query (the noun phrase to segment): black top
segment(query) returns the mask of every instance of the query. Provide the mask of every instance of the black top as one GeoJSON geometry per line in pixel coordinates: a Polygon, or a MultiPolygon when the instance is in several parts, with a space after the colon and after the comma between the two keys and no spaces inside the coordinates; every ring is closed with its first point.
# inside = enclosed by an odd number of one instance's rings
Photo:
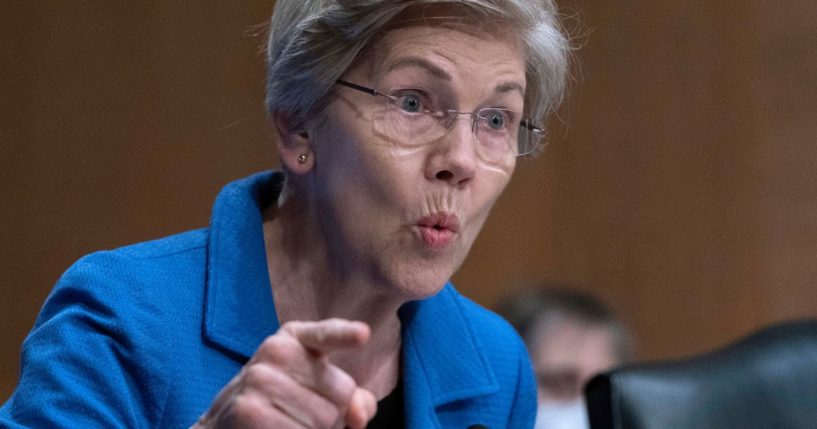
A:
{"type": "Polygon", "coordinates": [[[377,413],[367,426],[367,429],[400,429],[404,428],[404,408],[403,399],[402,378],[398,378],[397,385],[391,393],[378,402],[377,413]]]}

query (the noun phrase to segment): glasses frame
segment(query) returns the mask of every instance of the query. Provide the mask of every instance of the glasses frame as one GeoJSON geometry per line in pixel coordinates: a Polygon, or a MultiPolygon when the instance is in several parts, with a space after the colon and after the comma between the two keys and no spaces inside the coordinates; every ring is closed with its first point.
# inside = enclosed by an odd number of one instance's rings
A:
{"type": "MultiPolygon", "coordinates": [[[[516,157],[520,157],[529,155],[535,152],[540,145],[546,133],[543,127],[537,125],[529,118],[523,117],[519,124],[520,128],[526,129],[528,133],[532,134],[531,138],[535,140],[530,143],[531,147],[522,152],[519,141],[517,141],[517,150],[516,157]]],[[[350,82],[341,79],[337,79],[336,84],[352,89],[366,93],[372,96],[381,96],[386,98],[393,102],[398,100],[395,96],[381,92],[375,89],[350,82]]],[[[467,114],[474,117],[475,125],[477,119],[483,119],[474,112],[460,112],[452,109],[445,111],[449,116],[455,114],[467,114]]]]}

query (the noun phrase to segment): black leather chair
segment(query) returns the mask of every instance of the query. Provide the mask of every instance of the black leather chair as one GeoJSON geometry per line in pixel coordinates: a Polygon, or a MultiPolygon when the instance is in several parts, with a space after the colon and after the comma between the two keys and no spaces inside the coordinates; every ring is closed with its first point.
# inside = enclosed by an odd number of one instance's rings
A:
{"type": "Polygon", "coordinates": [[[817,320],[784,323],[764,329],[720,350],[685,360],[627,366],[593,378],[584,390],[592,429],[817,429],[817,320]]]}

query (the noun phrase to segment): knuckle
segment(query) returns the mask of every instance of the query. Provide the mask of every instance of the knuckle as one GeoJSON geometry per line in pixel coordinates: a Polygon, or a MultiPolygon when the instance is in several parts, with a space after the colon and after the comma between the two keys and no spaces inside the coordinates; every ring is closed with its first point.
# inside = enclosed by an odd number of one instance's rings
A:
{"type": "Polygon", "coordinates": [[[323,408],[315,416],[318,427],[325,428],[331,428],[337,425],[342,416],[340,411],[341,410],[334,406],[321,407],[323,408]]]}
{"type": "Polygon", "coordinates": [[[280,331],[284,332],[289,335],[296,336],[297,332],[305,327],[306,323],[301,321],[288,321],[281,326],[280,331]]]}
{"type": "Polygon", "coordinates": [[[289,360],[293,357],[295,349],[298,347],[296,342],[291,339],[278,335],[272,335],[263,341],[256,354],[263,359],[269,360],[273,362],[284,362],[289,360]]]}
{"type": "Polygon", "coordinates": [[[253,387],[262,386],[271,382],[273,378],[272,370],[264,364],[256,363],[248,365],[245,369],[244,379],[246,384],[253,387]]]}
{"type": "Polygon", "coordinates": [[[266,401],[261,400],[258,396],[249,394],[243,394],[236,397],[232,408],[233,420],[242,423],[254,423],[262,421],[264,416],[268,411],[269,407],[266,401]]]}

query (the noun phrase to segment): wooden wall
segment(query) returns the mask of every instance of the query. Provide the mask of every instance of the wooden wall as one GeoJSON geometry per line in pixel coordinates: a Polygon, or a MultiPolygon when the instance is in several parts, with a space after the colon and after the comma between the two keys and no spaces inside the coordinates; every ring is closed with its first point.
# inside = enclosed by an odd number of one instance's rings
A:
{"type": "MultiPolygon", "coordinates": [[[[613,304],[635,330],[645,360],[681,356],[714,348],[761,326],[782,319],[817,316],[817,168],[816,49],[817,6],[809,0],[792,0],[785,7],[755,0],[720,2],[697,0],[606,2],[563,0],[559,3],[582,35],[573,94],[551,130],[551,144],[542,157],[522,163],[456,280],[461,290],[489,307],[518,281],[544,279],[581,283],[613,304]]],[[[277,164],[263,109],[264,70],[259,37],[247,36],[248,29],[264,21],[272,7],[266,2],[173,1],[169,2],[42,1],[4,3],[0,21],[0,328],[0,401],[8,395],[16,382],[20,345],[50,288],[64,269],[83,254],[207,225],[211,202],[223,183],[277,164]]]]}

